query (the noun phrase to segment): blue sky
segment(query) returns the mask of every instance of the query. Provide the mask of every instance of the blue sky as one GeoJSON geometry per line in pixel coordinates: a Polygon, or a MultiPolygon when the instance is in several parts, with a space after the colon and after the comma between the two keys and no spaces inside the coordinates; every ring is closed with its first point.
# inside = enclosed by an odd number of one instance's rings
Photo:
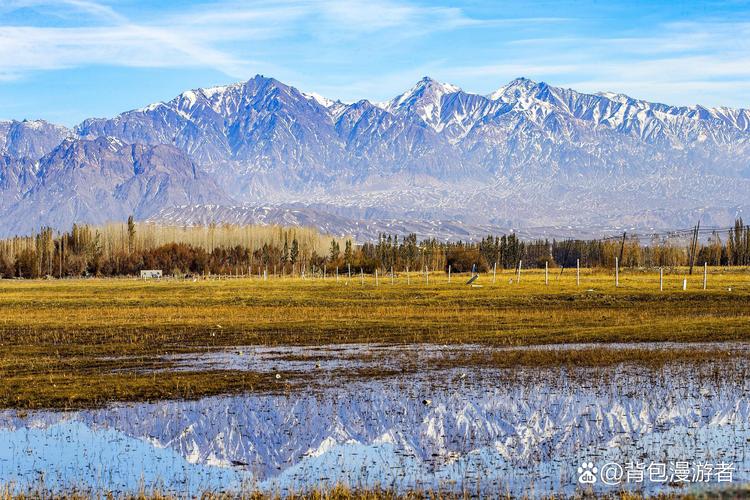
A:
{"type": "Polygon", "coordinates": [[[612,91],[670,104],[750,107],[750,1],[705,2],[575,1],[504,1],[330,0],[214,1],[91,0],[0,0],[0,119],[42,118],[71,126],[89,116],[107,116],[175,96],[183,90],[245,80],[260,72],[307,91],[346,101],[361,99],[384,100],[404,91],[424,75],[455,84],[470,92],[489,93],[519,75],[583,91],[612,91]]]}

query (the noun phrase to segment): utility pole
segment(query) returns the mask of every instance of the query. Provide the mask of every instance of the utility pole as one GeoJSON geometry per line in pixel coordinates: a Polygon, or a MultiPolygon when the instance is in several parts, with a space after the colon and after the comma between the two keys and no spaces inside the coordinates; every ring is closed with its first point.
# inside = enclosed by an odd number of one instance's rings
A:
{"type": "Polygon", "coordinates": [[[697,225],[694,229],[693,237],[691,242],[690,261],[690,265],[689,274],[692,275],[695,258],[695,255],[697,250],[698,236],[700,225],[700,219],[697,225]]]}

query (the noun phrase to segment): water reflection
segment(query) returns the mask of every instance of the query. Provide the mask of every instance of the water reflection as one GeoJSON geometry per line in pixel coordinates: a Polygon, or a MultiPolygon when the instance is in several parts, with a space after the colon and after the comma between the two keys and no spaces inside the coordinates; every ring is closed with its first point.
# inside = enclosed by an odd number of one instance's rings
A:
{"type": "MultiPolygon", "coordinates": [[[[575,493],[580,487],[576,470],[583,461],[604,462],[732,462],[735,466],[734,481],[750,481],[750,389],[744,360],[725,359],[699,365],[671,365],[655,371],[628,365],[602,369],[545,368],[506,370],[460,368],[370,381],[355,381],[306,393],[207,398],[202,400],[114,406],[107,409],[69,413],[38,412],[22,416],[12,410],[0,413],[0,480],[24,489],[42,482],[59,489],[74,486],[122,492],[154,487],[192,495],[204,490],[298,490],[327,483],[343,482],[355,486],[417,487],[479,491],[486,493],[575,493]]],[[[667,484],[644,482],[638,486],[648,492],[671,489],[667,484]]],[[[599,491],[616,491],[600,483],[592,486],[599,491]]]]}

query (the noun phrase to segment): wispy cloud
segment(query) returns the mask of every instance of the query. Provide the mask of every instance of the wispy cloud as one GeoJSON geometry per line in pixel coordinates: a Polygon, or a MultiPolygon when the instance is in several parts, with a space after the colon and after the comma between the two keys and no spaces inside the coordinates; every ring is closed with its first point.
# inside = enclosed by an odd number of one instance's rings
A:
{"type": "Polygon", "coordinates": [[[703,98],[715,103],[726,102],[732,91],[736,100],[738,94],[750,92],[750,22],[720,21],[713,20],[700,22],[663,23],[647,34],[624,36],[552,36],[513,40],[506,45],[513,48],[503,55],[503,61],[498,63],[460,66],[450,65],[437,70],[456,78],[510,78],[523,75],[543,79],[552,78],[552,83],[565,84],[584,91],[598,91],[607,90],[631,93],[638,97],[667,101],[695,102],[694,96],[702,90],[703,98]]]}
{"type": "Polygon", "coordinates": [[[589,76],[581,82],[587,90],[602,89],[637,92],[643,97],[659,98],[666,102],[677,99],[684,103],[709,101],[715,104],[726,103],[743,95],[747,96],[750,89],[750,22],[719,22],[664,24],[661,35],[638,38],[619,38],[595,40],[592,45],[598,49],[585,52],[579,63],[578,74],[589,76]],[[615,54],[608,58],[604,54],[615,54]]]}
{"type": "Polygon", "coordinates": [[[245,75],[251,62],[235,57],[230,53],[211,46],[212,36],[197,37],[182,26],[165,23],[142,23],[134,22],[106,5],[86,0],[20,0],[15,2],[15,7],[42,8],[49,15],[69,15],[69,9],[75,9],[89,17],[85,19],[85,26],[64,27],[0,26],[0,78],[9,79],[19,77],[30,71],[49,70],[95,65],[146,67],[169,67],[202,66],[212,67],[232,76],[245,75]]]}
{"type": "Polygon", "coordinates": [[[361,0],[341,1],[283,0],[271,2],[221,2],[195,6],[179,13],[162,13],[157,21],[136,20],[127,17],[106,4],[89,0],[10,0],[0,11],[9,12],[21,8],[32,8],[49,16],[70,17],[71,8],[83,16],[81,25],[63,27],[0,25],[0,78],[13,79],[33,71],[101,65],[148,67],[209,67],[233,77],[244,77],[251,73],[257,62],[247,48],[248,42],[277,39],[292,34],[303,34],[315,38],[351,38],[388,30],[399,36],[411,36],[483,23],[465,16],[460,9],[417,6],[408,3],[392,1],[372,2],[361,0]],[[231,47],[232,42],[237,42],[242,45],[231,47]]]}
{"type": "Polygon", "coordinates": [[[390,98],[425,74],[454,83],[470,91],[487,93],[519,75],[589,91],[608,90],[629,93],[637,97],[679,104],[697,102],[750,105],[750,20],[743,16],[709,18],[700,13],[676,22],[674,15],[618,20],[617,14],[633,14],[631,6],[615,11],[600,8],[593,17],[586,17],[596,6],[550,8],[546,3],[510,8],[490,1],[466,2],[461,6],[418,0],[200,0],[177,6],[172,2],[96,0],[0,0],[0,80],[16,80],[45,71],[75,68],[107,67],[196,69],[212,82],[220,72],[229,80],[241,80],[259,72],[270,74],[310,91],[345,100],[390,98]]]}

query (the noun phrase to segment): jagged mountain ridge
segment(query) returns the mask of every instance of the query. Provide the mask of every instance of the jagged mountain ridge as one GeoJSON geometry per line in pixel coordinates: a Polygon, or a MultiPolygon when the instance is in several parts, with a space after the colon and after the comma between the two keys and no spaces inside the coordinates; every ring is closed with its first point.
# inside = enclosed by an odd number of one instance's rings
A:
{"type": "MultiPolygon", "coordinates": [[[[634,147],[667,145],[699,155],[705,146],[732,146],[746,153],[750,129],[750,111],[724,108],[676,107],[632,99],[621,95],[585,94],[519,78],[489,96],[465,93],[457,87],[440,83],[426,77],[407,92],[380,106],[362,100],[349,105],[320,100],[271,78],[257,76],[246,83],[186,92],[171,101],[128,112],[113,119],[88,119],[75,129],[80,136],[114,135],[128,142],[173,143],[203,165],[223,161],[237,161],[258,169],[276,166],[281,161],[288,165],[315,167],[335,172],[336,179],[349,173],[340,156],[349,150],[360,157],[375,140],[383,147],[398,148],[390,152],[395,164],[407,164],[437,150],[442,151],[441,162],[453,164],[447,171],[459,170],[469,160],[496,172],[513,165],[493,164],[493,155],[467,155],[475,151],[477,142],[484,138],[486,152],[497,152],[514,148],[523,152],[518,133],[536,134],[535,146],[547,139],[583,148],[589,136],[600,141],[613,138],[607,133],[616,132],[620,140],[639,140],[629,144],[634,147]],[[486,141],[494,136],[513,132],[515,141],[486,141]],[[291,139],[293,146],[287,155],[278,155],[279,148],[288,147],[291,139]],[[399,140],[406,141],[406,147],[399,148],[399,140]]],[[[373,158],[379,172],[389,171],[381,165],[388,159],[381,155],[373,158]]]]}
{"type": "Polygon", "coordinates": [[[54,149],[65,138],[71,134],[70,130],[63,126],[52,124],[42,120],[30,120],[14,121],[0,121],[0,155],[5,155],[10,157],[37,160],[54,149]]]}
{"type": "MultiPolygon", "coordinates": [[[[164,207],[188,203],[204,203],[209,200],[221,200],[225,203],[232,203],[206,174],[198,170],[186,155],[172,146],[128,144],[112,137],[101,137],[92,140],[68,138],[31,166],[27,163],[17,169],[16,184],[29,187],[21,197],[7,207],[4,216],[4,232],[17,234],[47,225],[60,228],[78,221],[99,224],[126,219],[130,214],[143,219],[164,207]]],[[[11,163],[5,172],[13,172],[11,163]]],[[[15,178],[8,176],[9,182],[15,178]]]]}
{"type": "MultiPolygon", "coordinates": [[[[587,94],[518,78],[485,97],[425,77],[405,93],[383,104],[364,100],[346,104],[299,91],[276,80],[258,75],[245,83],[186,91],[169,102],[153,104],[109,119],[87,119],[69,133],[80,139],[114,137],[127,144],[168,145],[182,152],[223,191],[216,199],[204,199],[206,206],[230,201],[223,213],[267,205],[336,207],[330,221],[377,211],[382,218],[425,223],[453,222],[485,228],[571,227],[573,231],[644,221],[649,228],[669,228],[696,214],[719,225],[726,224],[748,204],[746,193],[750,187],[750,111],[742,109],[667,106],[610,93],[587,94]]],[[[170,223],[176,206],[151,211],[152,219],[170,223]]],[[[193,207],[194,221],[181,216],[183,224],[206,219],[193,207]]],[[[4,207],[20,197],[18,193],[5,193],[4,207]]]]}

